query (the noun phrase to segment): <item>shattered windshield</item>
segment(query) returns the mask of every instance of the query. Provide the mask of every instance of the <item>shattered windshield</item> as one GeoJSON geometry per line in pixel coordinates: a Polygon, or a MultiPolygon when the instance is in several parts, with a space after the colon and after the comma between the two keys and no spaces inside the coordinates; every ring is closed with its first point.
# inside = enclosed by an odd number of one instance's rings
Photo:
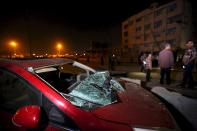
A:
{"type": "Polygon", "coordinates": [[[84,80],[79,83],[78,83],[71,88],[71,90],[65,97],[70,100],[71,103],[79,107],[86,109],[92,109],[98,107],[107,105],[112,103],[117,102],[117,92],[122,91],[125,89],[115,80],[111,79],[109,72],[96,72],[96,73],[91,75],[84,80]]]}

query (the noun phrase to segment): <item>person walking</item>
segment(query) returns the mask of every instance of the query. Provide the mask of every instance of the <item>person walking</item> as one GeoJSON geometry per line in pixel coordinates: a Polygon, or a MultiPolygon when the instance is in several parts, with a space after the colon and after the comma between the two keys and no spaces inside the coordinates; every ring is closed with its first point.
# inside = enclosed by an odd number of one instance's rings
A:
{"type": "Polygon", "coordinates": [[[196,49],[193,46],[194,44],[192,40],[190,40],[186,43],[187,49],[186,49],[182,60],[183,66],[183,79],[181,85],[181,87],[185,87],[187,83],[188,87],[189,88],[193,88],[194,86],[193,78],[192,73],[192,71],[194,67],[197,55],[196,49]]]}
{"type": "Polygon", "coordinates": [[[147,82],[150,81],[151,77],[152,63],[152,57],[151,53],[148,53],[146,59],[145,58],[146,65],[145,63],[146,75],[146,80],[147,82]]]}
{"type": "Polygon", "coordinates": [[[168,42],[167,44],[166,42],[165,47],[162,51],[160,51],[158,59],[158,63],[160,68],[160,84],[164,84],[164,77],[166,77],[166,83],[167,85],[171,84],[171,77],[170,79],[171,73],[171,68],[173,67],[174,63],[174,59],[173,54],[171,50],[171,46],[168,42]]]}

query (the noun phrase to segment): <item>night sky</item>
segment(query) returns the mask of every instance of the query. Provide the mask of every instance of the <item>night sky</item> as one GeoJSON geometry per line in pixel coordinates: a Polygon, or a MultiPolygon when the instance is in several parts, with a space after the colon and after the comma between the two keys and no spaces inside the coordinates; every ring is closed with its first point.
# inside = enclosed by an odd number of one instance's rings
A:
{"type": "Polygon", "coordinates": [[[0,7],[0,54],[5,53],[8,49],[8,44],[9,40],[14,40],[18,43],[18,47],[17,52],[22,53],[28,52],[29,44],[30,42],[33,53],[51,53],[55,51],[55,42],[62,42],[64,46],[65,52],[84,50],[91,47],[90,46],[91,41],[95,41],[112,43],[113,46],[119,46],[121,39],[121,22],[130,16],[146,8],[155,1],[159,2],[161,4],[165,3],[171,0],[126,0],[108,1],[108,2],[100,0],[84,1],[77,1],[72,0],[72,2],[62,1],[53,0],[53,1],[32,2],[30,1],[26,2],[14,3],[10,1],[6,3],[1,2],[0,7]]]}

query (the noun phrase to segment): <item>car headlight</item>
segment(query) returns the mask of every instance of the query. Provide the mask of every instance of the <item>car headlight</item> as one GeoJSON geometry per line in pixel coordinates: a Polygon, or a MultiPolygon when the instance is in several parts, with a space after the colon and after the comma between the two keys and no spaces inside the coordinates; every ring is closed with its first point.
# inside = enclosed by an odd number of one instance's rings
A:
{"type": "Polygon", "coordinates": [[[149,128],[143,127],[136,127],[132,128],[133,130],[134,131],[176,131],[176,129],[170,129],[162,127],[151,127],[153,128],[149,127],[151,128],[147,127],[149,128]]]}
{"type": "Polygon", "coordinates": [[[159,131],[155,129],[150,129],[138,128],[133,128],[133,131],[159,131]]]}

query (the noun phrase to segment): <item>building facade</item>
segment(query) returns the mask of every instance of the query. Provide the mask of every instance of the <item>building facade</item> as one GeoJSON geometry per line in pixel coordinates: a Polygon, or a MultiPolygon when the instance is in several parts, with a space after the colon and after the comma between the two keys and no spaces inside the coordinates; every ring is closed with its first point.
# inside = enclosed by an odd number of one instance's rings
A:
{"type": "Polygon", "coordinates": [[[153,3],[150,7],[130,17],[123,22],[122,23],[122,50],[126,50],[130,49],[133,53],[138,53],[141,51],[158,51],[160,50],[163,43],[168,42],[172,45],[173,49],[184,48],[185,46],[186,41],[192,37],[192,24],[191,5],[185,0],[175,0],[171,2],[164,5],[159,6],[157,3],[153,3]]]}

